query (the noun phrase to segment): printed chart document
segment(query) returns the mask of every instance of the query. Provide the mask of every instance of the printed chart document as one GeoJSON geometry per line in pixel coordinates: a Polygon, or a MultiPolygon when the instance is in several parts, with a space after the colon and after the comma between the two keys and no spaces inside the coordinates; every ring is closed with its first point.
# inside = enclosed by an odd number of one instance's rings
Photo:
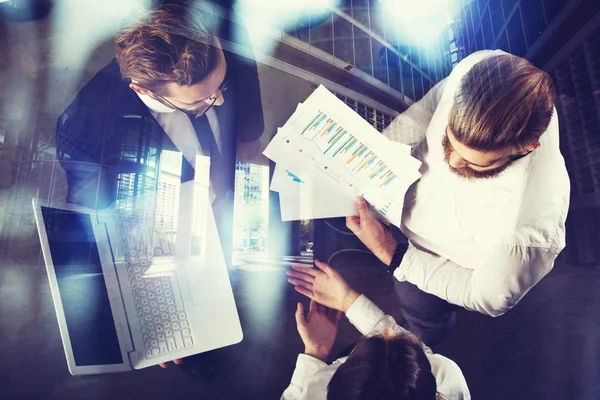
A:
{"type": "Polygon", "coordinates": [[[299,104],[298,108],[265,149],[264,154],[276,163],[271,189],[280,193],[282,218],[286,220],[337,217],[356,214],[354,201],[357,196],[363,196],[388,223],[399,226],[406,191],[420,176],[418,170],[421,163],[410,155],[410,147],[396,142],[391,142],[322,85],[303,103],[299,104]]]}

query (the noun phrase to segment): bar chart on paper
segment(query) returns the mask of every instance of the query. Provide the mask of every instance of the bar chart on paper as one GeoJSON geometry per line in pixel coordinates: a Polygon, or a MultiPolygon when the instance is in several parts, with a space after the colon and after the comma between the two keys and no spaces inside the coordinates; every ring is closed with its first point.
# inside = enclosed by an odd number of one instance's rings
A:
{"type": "MultiPolygon", "coordinates": [[[[362,196],[388,221],[398,226],[401,219],[405,194],[410,186],[420,177],[418,160],[410,156],[410,147],[389,140],[323,86],[319,86],[304,103],[300,104],[286,123],[277,133],[263,153],[277,165],[272,184],[284,197],[288,194],[307,193],[318,200],[303,200],[320,208],[311,214],[324,217],[349,215],[354,210],[355,196],[362,196]],[[329,208],[328,198],[337,196],[340,211],[329,208]]],[[[309,213],[302,212],[302,206],[285,214],[304,219],[309,213]]]]}
{"type": "Polygon", "coordinates": [[[328,116],[323,111],[319,111],[318,113],[301,132],[302,137],[313,141],[319,148],[323,154],[335,160],[360,177],[368,180],[380,187],[387,186],[397,178],[396,174],[386,164],[378,155],[337,122],[328,116]]]}
{"type": "Polygon", "coordinates": [[[299,129],[299,135],[285,135],[285,143],[312,160],[313,164],[331,178],[348,188],[354,190],[354,196],[361,195],[368,199],[382,215],[387,216],[394,204],[394,194],[399,191],[393,185],[398,181],[396,173],[384,162],[378,154],[349,131],[341,124],[321,109],[303,117],[304,123],[295,126],[299,129]]]}

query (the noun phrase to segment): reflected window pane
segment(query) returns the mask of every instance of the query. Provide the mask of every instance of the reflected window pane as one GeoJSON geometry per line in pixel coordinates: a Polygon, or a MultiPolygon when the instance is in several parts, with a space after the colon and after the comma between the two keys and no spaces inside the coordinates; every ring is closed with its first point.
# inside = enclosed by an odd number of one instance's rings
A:
{"type": "Polygon", "coordinates": [[[496,37],[500,34],[500,30],[501,30],[504,23],[504,17],[501,3],[498,1],[490,1],[490,13],[494,36],[496,37]]]}
{"type": "Polygon", "coordinates": [[[473,21],[476,24],[479,19],[480,16],[483,11],[483,8],[480,12],[480,1],[473,1],[471,4],[472,9],[473,21]]]}
{"type": "Polygon", "coordinates": [[[419,48],[413,45],[410,49],[410,59],[416,66],[421,67],[421,58],[419,48]]]}
{"type": "Polygon", "coordinates": [[[476,36],[476,46],[477,50],[481,50],[485,48],[483,37],[482,29],[479,29],[476,36]]]}
{"type": "Polygon", "coordinates": [[[433,69],[433,56],[432,52],[428,51],[429,52],[423,51],[421,53],[422,59],[421,63],[421,67],[423,71],[426,75],[431,76],[434,74],[433,69]]]}
{"type": "Polygon", "coordinates": [[[385,127],[385,123],[384,116],[381,112],[377,112],[376,117],[376,129],[380,132],[382,132],[385,127]]]}
{"type": "Polygon", "coordinates": [[[284,31],[288,34],[301,40],[308,43],[309,39],[309,29],[308,18],[305,18],[300,19],[296,19],[291,23],[288,26],[284,31]]]}
{"type": "Polygon", "coordinates": [[[402,83],[403,87],[404,95],[412,99],[415,99],[414,93],[414,89],[412,77],[412,68],[409,64],[402,60],[401,63],[402,83]]]}
{"type": "Polygon", "coordinates": [[[541,0],[527,0],[529,1],[522,2],[520,7],[522,19],[523,19],[528,48],[532,45],[542,33],[546,26],[541,0]]]}
{"type": "Polygon", "coordinates": [[[357,112],[362,118],[366,120],[367,118],[367,114],[366,107],[367,106],[362,103],[358,102],[357,105],[357,112]]]}
{"type": "Polygon", "coordinates": [[[468,9],[467,14],[467,19],[469,26],[469,33],[471,34],[471,38],[475,36],[475,31],[477,22],[479,18],[476,14],[476,12],[473,7],[473,3],[468,9]]]}
{"type": "MultiPolygon", "coordinates": [[[[266,251],[267,244],[269,205],[269,167],[236,161],[234,201],[234,251],[242,253],[266,251]]],[[[238,256],[234,252],[234,257],[238,256]]]]}
{"type": "Polygon", "coordinates": [[[568,0],[543,0],[544,7],[546,20],[549,25],[555,17],[559,14],[561,9],[568,3],[568,0]]]}
{"type": "Polygon", "coordinates": [[[383,38],[385,39],[384,14],[384,9],[379,5],[381,4],[379,0],[369,0],[370,6],[370,14],[371,30],[372,30],[383,38]]]}
{"type": "Polygon", "coordinates": [[[348,98],[345,98],[345,102],[351,109],[356,111],[357,109],[356,100],[348,98]]]}
{"type": "Polygon", "coordinates": [[[374,127],[376,127],[375,121],[376,123],[375,114],[375,110],[371,107],[367,106],[366,109],[366,119],[369,124],[374,127]]]}
{"type": "Polygon", "coordinates": [[[463,8],[461,12],[460,19],[461,22],[460,27],[461,31],[461,35],[465,44],[465,46],[468,46],[470,39],[469,24],[468,26],[467,19],[467,9],[463,8]]]}
{"type": "Polygon", "coordinates": [[[334,55],[338,58],[345,61],[350,64],[354,65],[354,53],[352,43],[352,24],[346,20],[338,16],[335,21],[334,26],[334,55]]]}
{"type": "Polygon", "coordinates": [[[354,19],[355,19],[367,27],[370,27],[369,21],[369,17],[368,0],[352,0],[352,15],[354,19]]]}
{"type": "Polygon", "coordinates": [[[388,84],[387,64],[386,49],[378,40],[372,39],[372,52],[373,60],[374,76],[379,80],[385,83],[388,84]]]}
{"type": "Polygon", "coordinates": [[[352,15],[351,5],[352,1],[350,0],[340,0],[338,3],[338,9],[343,12],[350,16],[352,15]]]}
{"type": "Polygon", "coordinates": [[[310,44],[330,54],[333,54],[333,41],[332,18],[332,12],[327,12],[318,14],[314,13],[310,15],[310,44]]]}
{"type": "MultiPolygon", "coordinates": [[[[505,21],[507,18],[511,13],[513,9],[518,2],[513,0],[499,0],[502,4],[503,13],[505,17],[505,21]]],[[[528,0],[523,0],[526,1],[528,0]]]]}
{"type": "Polygon", "coordinates": [[[398,45],[400,38],[400,34],[399,30],[400,26],[395,19],[396,17],[389,13],[386,17],[386,41],[393,45],[398,45]]]}
{"type": "Polygon", "coordinates": [[[494,48],[494,44],[495,42],[493,33],[492,29],[490,16],[487,10],[482,17],[481,27],[483,34],[483,41],[485,48],[492,49],[494,48]]]}
{"type": "Polygon", "coordinates": [[[510,53],[510,48],[508,42],[506,31],[503,31],[498,39],[496,46],[497,48],[505,51],[509,53],[510,53]]]}
{"type": "Polygon", "coordinates": [[[400,62],[397,54],[387,48],[388,69],[389,73],[389,85],[393,88],[400,91],[401,90],[400,81],[400,62]]]}
{"type": "Polygon", "coordinates": [[[415,71],[413,72],[414,84],[414,100],[416,101],[421,99],[424,95],[424,89],[422,81],[422,75],[415,71]]]}
{"type": "Polygon", "coordinates": [[[512,54],[519,56],[524,56],[527,48],[525,40],[521,16],[517,11],[513,16],[507,26],[507,32],[509,39],[510,46],[512,54]]]}
{"type": "Polygon", "coordinates": [[[365,72],[371,75],[373,74],[372,68],[371,57],[370,36],[365,32],[355,26],[354,27],[355,55],[355,59],[356,67],[365,72]]]}

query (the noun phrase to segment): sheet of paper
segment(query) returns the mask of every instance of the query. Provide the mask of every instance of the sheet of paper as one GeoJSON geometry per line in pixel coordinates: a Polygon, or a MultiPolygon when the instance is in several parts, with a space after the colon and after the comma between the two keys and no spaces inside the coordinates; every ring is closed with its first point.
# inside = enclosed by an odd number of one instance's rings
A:
{"type": "Polygon", "coordinates": [[[345,153],[340,154],[341,162],[333,159],[327,155],[323,155],[317,144],[313,141],[301,139],[295,141],[291,135],[281,131],[273,140],[265,152],[266,155],[282,166],[298,175],[298,171],[303,171],[307,181],[317,178],[324,182],[324,186],[327,190],[314,192],[314,195],[327,198],[332,193],[338,193],[346,198],[353,199],[358,196],[362,196],[392,223],[398,226],[402,211],[404,194],[408,188],[419,176],[413,165],[405,166],[406,173],[399,177],[376,156],[372,150],[364,150],[361,159],[345,153]],[[302,154],[294,156],[289,156],[290,150],[302,154]]]}
{"type": "MultiPolygon", "coordinates": [[[[410,156],[410,147],[387,139],[335,96],[321,86],[298,108],[265,149],[264,154],[281,168],[271,190],[278,190],[286,201],[290,201],[293,207],[282,206],[282,211],[291,216],[299,216],[330,214],[331,197],[338,196],[346,204],[354,204],[354,197],[361,195],[388,221],[396,225],[400,224],[405,193],[410,185],[420,177],[418,170],[420,162],[410,156]],[[307,200],[302,201],[303,195],[298,195],[296,181],[302,181],[304,186],[312,185],[312,189],[304,189],[304,193],[309,193],[307,200]],[[308,204],[303,211],[297,211],[304,201],[308,204]]],[[[349,215],[346,209],[343,215],[349,215]]]]}
{"type": "Polygon", "coordinates": [[[354,197],[343,192],[333,190],[324,182],[317,178],[304,178],[292,173],[277,163],[274,171],[271,186],[271,190],[280,192],[280,204],[282,220],[286,221],[304,219],[313,219],[335,217],[340,217],[355,214],[354,197]]]}

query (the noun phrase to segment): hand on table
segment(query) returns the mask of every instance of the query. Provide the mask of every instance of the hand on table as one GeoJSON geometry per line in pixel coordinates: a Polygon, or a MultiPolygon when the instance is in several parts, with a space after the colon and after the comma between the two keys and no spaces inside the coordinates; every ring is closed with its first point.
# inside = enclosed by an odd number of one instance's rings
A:
{"type": "Polygon", "coordinates": [[[296,314],[297,329],[305,346],[305,353],[322,361],[326,361],[333,347],[337,333],[339,322],[342,316],[342,312],[331,309],[320,304],[313,300],[311,300],[308,314],[305,319],[304,312],[304,307],[302,303],[298,303],[296,314]]]}
{"type": "MultiPolygon", "coordinates": [[[[159,366],[162,368],[166,368],[171,364],[168,362],[164,363],[160,363],[159,366]]],[[[183,360],[181,359],[176,359],[172,361],[174,362],[173,363],[177,365],[181,364],[183,360]]]]}
{"type": "Polygon", "coordinates": [[[287,271],[288,281],[295,286],[295,290],[315,301],[328,307],[341,311],[345,313],[359,296],[359,294],[353,290],[337,271],[325,263],[315,260],[316,268],[297,265],[293,265],[291,270],[287,271]]]}
{"type": "Polygon", "coordinates": [[[386,265],[389,266],[396,248],[397,244],[391,233],[386,226],[371,215],[369,209],[369,205],[363,197],[357,197],[356,204],[359,215],[346,217],[346,225],[361,241],[376,256],[386,265]]]}

